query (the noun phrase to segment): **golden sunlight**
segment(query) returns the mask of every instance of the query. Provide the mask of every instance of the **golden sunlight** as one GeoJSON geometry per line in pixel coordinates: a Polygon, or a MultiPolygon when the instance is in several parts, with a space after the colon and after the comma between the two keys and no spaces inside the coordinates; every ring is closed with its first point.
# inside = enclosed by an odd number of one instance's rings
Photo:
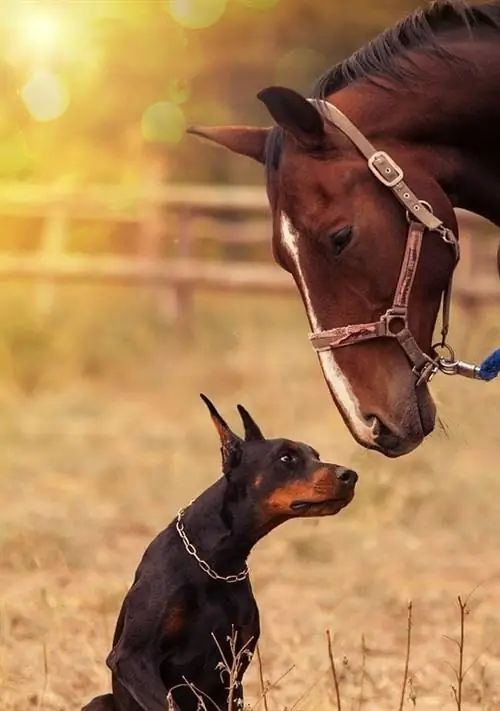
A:
{"type": "Polygon", "coordinates": [[[283,55],[277,60],[274,75],[274,79],[277,84],[286,85],[292,82],[298,87],[304,90],[313,83],[314,78],[327,62],[317,51],[307,47],[296,47],[283,55]]]}
{"type": "Polygon", "coordinates": [[[18,27],[19,39],[29,49],[40,55],[47,55],[53,52],[54,49],[58,47],[64,36],[64,30],[59,16],[45,12],[35,11],[31,7],[28,13],[27,9],[19,19],[18,27]]]}
{"type": "Polygon", "coordinates": [[[222,16],[226,8],[227,0],[167,0],[170,13],[173,19],[182,26],[191,29],[197,29],[206,28],[216,23],[222,16]]]}
{"type": "Polygon", "coordinates": [[[279,0],[238,0],[243,4],[249,7],[256,9],[270,9],[276,6],[279,0]]]}
{"type": "Polygon", "coordinates": [[[168,90],[167,92],[169,100],[174,104],[180,105],[187,102],[191,95],[191,88],[188,82],[179,80],[177,79],[173,79],[168,86],[168,90]]]}
{"type": "Polygon", "coordinates": [[[54,120],[62,116],[69,106],[70,100],[69,93],[65,85],[59,77],[53,73],[45,70],[35,70],[20,92],[23,101],[31,115],[36,121],[45,122],[54,120]]]}
{"type": "Polygon", "coordinates": [[[181,107],[171,102],[158,102],[147,108],[143,115],[141,124],[142,134],[145,141],[152,142],[161,142],[173,144],[179,143],[185,133],[186,127],[186,121],[184,113],[181,107]]]}

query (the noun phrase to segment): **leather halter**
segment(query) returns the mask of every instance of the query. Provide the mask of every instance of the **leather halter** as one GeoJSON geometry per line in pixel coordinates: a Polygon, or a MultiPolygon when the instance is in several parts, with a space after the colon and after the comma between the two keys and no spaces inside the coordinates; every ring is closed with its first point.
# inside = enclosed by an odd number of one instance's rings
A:
{"type": "Polygon", "coordinates": [[[449,327],[451,298],[452,276],[443,294],[441,342],[432,347],[433,358],[423,351],[409,329],[408,312],[409,299],[419,260],[424,235],[426,231],[435,232],[454,249],[456,264],[459,259],[459,242],[453,231],[448,228],[433,214],[432,207],[424,201],[419,200],[405,182],[403,170],[386,152],[377,150],[345,115],[337,107],[326,101],[309,99],[327,120],[343,132],[367,160],[368,168],[383,185],[388,188],[406,209],[409,229],[404,256],[392,306],[375,322],[345,326],[311,333],[309,338],[316,351],[326,351],[381,337],[395,338],[403,349],[417,378],[417,385],[428,382],[440,367],[441,360],[436,351],[436,347],[445,348],[451,356],[452,352],[446,341],[449,327]]]}

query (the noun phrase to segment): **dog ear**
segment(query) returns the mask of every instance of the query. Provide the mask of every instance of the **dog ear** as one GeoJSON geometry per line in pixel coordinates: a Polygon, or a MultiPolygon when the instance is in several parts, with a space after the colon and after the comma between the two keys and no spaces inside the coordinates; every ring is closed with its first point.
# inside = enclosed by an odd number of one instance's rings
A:
{"type": "Polygon", "coordinates": [[[260,429],[252,417],[246,409],[242,405],[238,404],[237,408],[241,417],[244,426],[245,436],[245,442],[253,441],[264,440],[265,438],[260,429]]]}
{"type": "Polygon", "coordinates": [[[219,436],[221,444],[222,470],[226,476],[240,463],[242,455],[242,448],[244,441],[230,429],[228,425],[218,412],[213,403],[203,394],[199,395],[206,405],[208,409],[219,436]]]}

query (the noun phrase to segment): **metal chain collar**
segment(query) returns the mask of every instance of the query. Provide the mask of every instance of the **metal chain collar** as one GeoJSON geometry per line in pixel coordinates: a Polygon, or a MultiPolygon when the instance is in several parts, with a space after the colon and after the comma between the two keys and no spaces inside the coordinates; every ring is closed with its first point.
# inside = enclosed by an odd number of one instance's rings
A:
{"type": "Polygon", "coordinates": [[[177,514],[176,529],[183,543],[188,554],[195,558],[202,570],[213,579],[223,581],[229,583],[235,583],[243,581],[248,577],[249,573],[248,567],[246,566],[237,574],[222,576],[215,572],[207,562],[200,558],[194,545],[189,540],[185,531],[184,525],[182,521],[182,516],[184,515],[185,511],[193,502],[192,500],[186,507],[180,509],[177,514]]]}

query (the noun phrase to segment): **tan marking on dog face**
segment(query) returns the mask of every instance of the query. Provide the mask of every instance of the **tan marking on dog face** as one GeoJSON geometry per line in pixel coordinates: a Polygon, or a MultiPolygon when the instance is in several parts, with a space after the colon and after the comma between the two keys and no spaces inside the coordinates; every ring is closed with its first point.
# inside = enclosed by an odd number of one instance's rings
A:
{"type": "Polygon", "coordinates": [[[272,514],[288,514],[295,515],[291,507],[292,502],[299,500],[310,501],[318,501],[334,498],[338,495],[340,485],[335,475],[335,470],[323,466],[312,472],[309,479],[297,479],[284,484],[273,491],[271,493],[264,503],[266,509],[272,514]]]}

